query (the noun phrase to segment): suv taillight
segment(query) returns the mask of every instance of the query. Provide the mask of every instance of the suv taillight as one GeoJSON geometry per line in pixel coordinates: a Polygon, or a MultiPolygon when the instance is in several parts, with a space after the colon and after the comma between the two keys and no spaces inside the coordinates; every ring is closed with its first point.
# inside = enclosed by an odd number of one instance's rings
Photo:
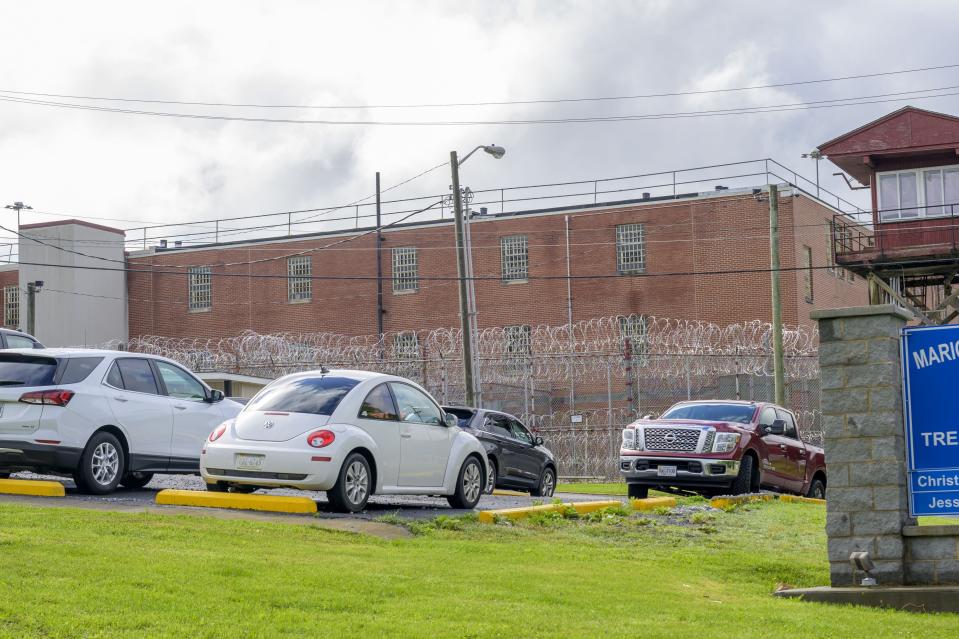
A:
{"type": "Polygon", "coordinates": [[[75,394],[72,390],[46,390],[44,391],[36,391],[25,393],[19,399],[20,402],[31,404],[49,405],[66,406],[75,394]]]}

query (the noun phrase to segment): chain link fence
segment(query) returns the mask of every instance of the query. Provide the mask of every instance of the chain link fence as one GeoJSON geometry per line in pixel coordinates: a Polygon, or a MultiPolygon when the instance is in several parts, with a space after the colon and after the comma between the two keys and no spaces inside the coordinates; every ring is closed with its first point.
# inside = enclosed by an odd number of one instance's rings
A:
{"type": "MultiPolygon", "coordinates": [[[[657,415],[676,402],[689,399],[731,399],[773,401],[770,324],[753,320],[724,327],[706,322],[633,315],[603,317],[562,326],[484,328],[475,338],[480,401],[483,406],[515,414],[546,440],[547,446],[556,454],[562,477],[615,478],[621,428],[645,414],[657,415]]],[[[372,370],[407,377],[425,386],[442,404],[462,404],[464,396],[460,330],[437,329],[429,331],[392,333],[369,336],[347,336],[329,333],[244,334],[220,339],[188,339],[148,336],[109,346],[170,357],[199,372],[227,372],[268,378],[321,367],[372,370]]],[[[786,404],[796,415],[805,441],[821,443],[820,384],[817,352],[818,334],[803,326],[789,326],[783,329],[787,381],[786,404]]]]}

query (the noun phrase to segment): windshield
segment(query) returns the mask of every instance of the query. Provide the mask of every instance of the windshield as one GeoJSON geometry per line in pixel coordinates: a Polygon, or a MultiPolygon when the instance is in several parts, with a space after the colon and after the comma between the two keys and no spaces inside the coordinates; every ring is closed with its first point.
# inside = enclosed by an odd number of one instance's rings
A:
{"type": "Polygon", "coordinates": [[[57,360],[49,357],[9,353],[0,355],[0,386],[52,386],[58,364],[57,360]]]}
{"type": "Polygon", "coordinates": [[[358,380],[342,377],[322,377],[297,379],[264,389],[247,405],[244,411],[271,411],[331,415],[347,393],[359,384],[358,380]]]}
{"type": "Polygon", "coordinates": [[[747,424],[751,422],[756,407],[749,405],[717,403],[713,404],[680,404],[670,409],[659,418],[664,419],[691,419],[696,420],[733,422],[747,424]]]}

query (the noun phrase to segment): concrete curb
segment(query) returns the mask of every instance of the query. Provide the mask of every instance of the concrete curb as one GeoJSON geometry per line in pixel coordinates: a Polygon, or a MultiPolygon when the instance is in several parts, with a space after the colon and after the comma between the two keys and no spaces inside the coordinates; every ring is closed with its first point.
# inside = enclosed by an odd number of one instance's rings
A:
{"type": "Polygon", "coordinates": [[[551,512],[561,512],[568,509],[572,509],[581,514],[598,511],[607,508],[622,507],[622,501],[608,501],[582,502],[574,502],[554,504],[546,504],[535,506],[483,511],[479,512],[479,522],[484,523],[494,523],[499,518],[506,518],[514,520],[525,518],[532,514],[551,512]]]}
{"type": "Polygon", "coordinates": [[[160,505],[205,507],[303,514],[315,514],[318,508],[315,501],[306,497],[300,497],[209,492],[187,490],[165,489],[156,494],[156,503],[160,505]]]}
{"type": "Polygon", "coordinates": [[[779,495],[779,500],[784,502],[805,503],[820,505],[825,505],[827,500],[804,497],[793,495],[779,495]]]}
{"type": "Polygon", "coordinates": [[[65,490],[63,484],[54,481],[34,480],[4,479],[0,479],[0,493],[7,494],[49,497],[65,497],[65,490]]]}
{"type": "Polygon", "coordinates": [[[635,499],[630,499],[630,504],[633,510],[644,511],[650,511],[659,508],[671,508],[677,506],[677,500],[673,497],[653,497],[655,498],[635,499]]]}
{"type": "Polygon", "coordinates": [[[518,496],[523,497],[530,496],[528,492],[517,491],[513,490],[501,489],[495,489],[492,491],[492,495],[497,496],[518,496]]]}
{"type": "Polygon", "coordinates": [[[714,508],[721,509],[752,502],[767,501],[772,501],[776,499],[776,495],[764,493],[762,494],[754,494],[731,496],[727,496],[715,497],[710,500],[710,505],[714,508]]]}

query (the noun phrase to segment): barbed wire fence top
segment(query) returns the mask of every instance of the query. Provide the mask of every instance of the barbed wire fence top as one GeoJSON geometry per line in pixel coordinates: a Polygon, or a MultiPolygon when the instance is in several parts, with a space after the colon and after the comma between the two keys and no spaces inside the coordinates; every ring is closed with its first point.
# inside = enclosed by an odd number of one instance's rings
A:
{"type": "MultiPolygon", "coordinates": [[[[564,325],[512,326],[481,329],[474,342],[482,406],[514,413],[545,438],[548,445],[560,459],[560,475],[614,477],[621,429],[641,414],[662,412],[675,402],[690,399],[734,399],[772,401],[772,324],[756,320],[722,326],[709,322],[636,315],[599,317],[564,325]]],[[[223,338],[179,338],[141,335],[125,344],[115,341],[105,347],[168,357],[198,372],[219,372],[271,378],[321,367],[379,371],[418,381],[445,405],[462,403],[464,394],[460,329],[439,329],[353,336],[324,332],[262,334],[250,331],[223,338]]],[[[804,440],[820,442],[818,335],[813,327],[789,326],[783,328],[788,407],[796,414],[804,440]]]]}

